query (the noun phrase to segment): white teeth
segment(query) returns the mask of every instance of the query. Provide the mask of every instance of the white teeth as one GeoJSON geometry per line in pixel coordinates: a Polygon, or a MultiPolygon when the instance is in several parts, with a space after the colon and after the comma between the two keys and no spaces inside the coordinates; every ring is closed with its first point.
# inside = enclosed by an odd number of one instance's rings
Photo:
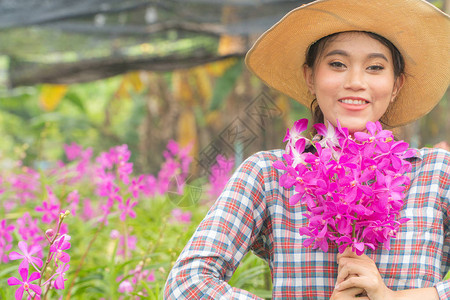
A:
{"type": "Polygon", "coordinates": [[[362,100],[345,99],[341,99],[343,100],[339,100],[343,103],[347,104],[362,105],[367,103],[366,101],[362,100]]]}

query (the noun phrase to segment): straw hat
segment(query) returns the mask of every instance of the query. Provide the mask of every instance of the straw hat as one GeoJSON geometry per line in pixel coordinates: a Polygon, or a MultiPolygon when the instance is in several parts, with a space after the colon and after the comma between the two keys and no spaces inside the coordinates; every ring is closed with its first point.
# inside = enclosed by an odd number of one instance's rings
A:
{"type": "Polygon", "coordinates": [[[318,0],[294,9],[260,37],[247,54],[245,61],[250,70],[271,87],[291,97],[305,106],[309,107],[313,97],[309,92],[303,76],[302,67],[308,47],[314,42],[323,37],[337,32],[354,31],[364,31],[373,32],[391,41],[401,53],[405,61],[406,80],[397,98],[386,113],[383,120],[393,127],[400,126],[415,120],[426,114],[437,104],[444,94],[450,82],[450,17],[427,2],[420,0],[318,0]]]}

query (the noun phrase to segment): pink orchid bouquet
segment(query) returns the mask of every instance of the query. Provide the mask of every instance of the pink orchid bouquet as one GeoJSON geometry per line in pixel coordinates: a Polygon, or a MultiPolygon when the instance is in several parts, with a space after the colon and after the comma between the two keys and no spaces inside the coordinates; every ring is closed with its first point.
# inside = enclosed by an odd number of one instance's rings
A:
{"type": "Polygon", "coordinates": [[[405,192],[411,180],[404,174],[411,169],[411,164],[405,159],[413,156],[414,152],[405,141],[395,141],[392,131],[382,129],[380,123],[367,122],[366,132],[356,132],[350,135],[347,129],[340,126],[335,127],[331,124],[315,124],[314,127],[322,139],[317,141],[308,139],[301,134],[309,127],[307,118],[296,121],[293,128],[287,132],[283,141],[287,143],[283,161],[277,161],[273,164],[275,168],[284,171],[280,178],[280,185],[287,189],[294,188],[295,192],[289,199],[290,206],[299,202],[306,207],[304,215],[308,220],[307,224],[299,229],[300,234],[307,236],[302,245],[306,247],[320,248],[324,252],[328,251],[330,242],[336,244],[341,254],[348,246],[360,256],[368,248],[376,250],[382,243],[386,249],[390,249],[390,239],[395,238],[401,224],[408,222],[408,218],[398,218],[404,202],[405,192]]]}

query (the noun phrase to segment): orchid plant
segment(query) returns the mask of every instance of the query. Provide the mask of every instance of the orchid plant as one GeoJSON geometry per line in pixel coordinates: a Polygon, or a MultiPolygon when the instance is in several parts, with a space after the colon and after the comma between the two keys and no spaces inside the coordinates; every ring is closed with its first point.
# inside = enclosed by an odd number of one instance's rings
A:
{"type": "MultiPolygon", "coordinates": [[[[0,180],[0,263],[14,268],[6,268],[0,286],[0,298],[10,299],[76,299],[86,293],[96,293],[108,299],[159,299],[162,280],[167,276],[167,270],[158,260],[175,258],[176,250],[168,249],[164,242],[176,233],[180,242],[201,214],[191,207],[183,208],[174,206],[169,196],[175,191],[181,194],[188,190],[189,169],[193,160],[190,154],[191,144],[183,147],[174,141],[169,141],[167,148],[163,153],[164,161],[156,174],[136,174],[128,145],[115,146],[95,156],[91,148],[86,149],[74,143],[64,146],[65,158],[39,170],[24,166],[19,162],[9,170],[2,170],[0,180]],[[100,288],[96,284],[88,285],[85,280],[96,280],[98,274],[103,279],[100,288]],[[96,276],[86,277],[92,264],[96,264],[96,276]],[[142,230],[145,225],[157,223],[158,230],[142,230]],[[143,211],[150,212],[149,207],[158,212],[158,216],[147,216],[143,211]],[[80,238],[84,241],[73,250],[73,241],[80,243],[80,238]],[[70,211],[71,218],[67,221],[65,211],[70,211]]],[[[230,175],[235,162],[218,155],[216,165],[211,166],[209,190],[204,194],[205,200],[213,197],[222,190],[230,175]]]]}
{"type": "Polygon", "coordinates": [[[367,122],[365,132],[356,132],[350,135],[347,129],[340,126],[335,127],[330,123],[313,125],[317,132],[322,138],[318,140],[305,138],[302,133],[308,128],[308,119],[300,119],[294,123],[294,127],[288,131],[283,141],[288,143],[282,161],[277,161],[273,164],[276,169],[284,171],[280,178],[280,185],[287,189],[293,188],[294,192],[289,201],[290,205],[295,205],[299,202],[306,207],[303,215],[308,219],[307,224],[299,229],[300,234],[307,236],[302,245],[328,252],[330,243],[335,243],[342,254],[348,246],[360,256],[367,249],[377,250],[381,243],[386,249],[390,249],[390,239],[395,238],[400,226],[410,219],[399,217],[410,178],[404,174],[411,169],[411,164],[405,159],[414,156],[414,150],[408,149],[409,145],[403,141],[396,141],[391,131],[383,130],[380,123],[367,122]]]}
{"type": "Polygon", "coordinates": [[[42,252],[42,247],[37,244],[32,244],[29,248],[27,243],[23,241],[18,242],[18,246],[22,253],[13,251],[9,253],[9,260],[22,260],[18,268],[21,279],[14,277],[8,278],[7,283],[11,286],[19,285],[15,293],[15,299],[19,300],[23,298],[24,293],[28,296],[27,299],[38,299],[45,298],[50,288],[60,289],[64,289],[65,274],[69,268],[70,256],[65,251],[71,247],[69,241],[71,237],[65,234],[60,234],[61,226],[64,219],[69,215],[69,210],[58,215],[58,220],[56,232],[51,228],[46,231],[45,236],[49,244],[48,256],[44,263],[42,259],[34,255],[42,252]],[[42,283],[42,279],[46,279],[45,282],[42,283]],[[33,269],[37,272],[32,273],[33,269]],[[50,270],[50,274],[46,274],[50,270]]]}

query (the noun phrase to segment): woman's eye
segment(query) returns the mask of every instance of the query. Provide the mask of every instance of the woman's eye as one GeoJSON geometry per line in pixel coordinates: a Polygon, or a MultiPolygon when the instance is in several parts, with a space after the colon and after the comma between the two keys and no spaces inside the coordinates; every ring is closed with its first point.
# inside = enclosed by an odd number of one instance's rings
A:
{"type": "Polygon", "coordinates": [[[343,68],[346,66],[342,63],[337,61],[335,62],[331,62],[328,64],[332,67],[337,68],[343,68]]]}
{"type": "Polygon", "coordinates": [[[384,68],[384,67],[380,65],[371,65],[373,66],[369,66],[368,69],[371,70],[377,71],[385,69],[384,68]]]}

